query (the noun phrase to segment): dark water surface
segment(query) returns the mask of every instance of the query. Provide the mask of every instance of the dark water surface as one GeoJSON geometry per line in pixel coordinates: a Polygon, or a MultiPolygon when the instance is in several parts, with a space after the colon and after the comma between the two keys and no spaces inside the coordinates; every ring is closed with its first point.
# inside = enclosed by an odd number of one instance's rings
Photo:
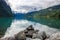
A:
{"type": "Polygon", "coordinates": [[[6,31],[9,26],[10,28],[10,26],[12,22],[12,18],[0,18],[0,35],[3,35],[6,31]]]}

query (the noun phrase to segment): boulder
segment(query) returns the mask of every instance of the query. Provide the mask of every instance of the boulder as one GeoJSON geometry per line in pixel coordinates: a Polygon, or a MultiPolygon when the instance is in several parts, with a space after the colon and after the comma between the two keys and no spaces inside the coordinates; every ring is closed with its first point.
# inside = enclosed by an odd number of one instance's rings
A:
{"type": "Polygon", "coordinates": [[[34,29],[31,24],[28,28],[27,27],[25,31],[26,37],[32,38],[33,34],[33,33],[37,33],[38,31],[39,30],[34,30],[34,29]]]}
{"type": "Polygon", "coordinates": [[[30,30],[34,30],[33,26],[31,25],[27,28],[25,29],[29,31],[30,30]]]}
{"type": "Polygon", "coordinates": [[[22,31],[18,33],[15,37],[16,40],[26,40],[26,36],[24,31],[22,31]]]}
{"type": "Polygon", "coordinates": [[[32,38],[34,32],[35,31],[31,30],[30,31],[29,30],[27,34],[26,32],[26,37],[28,37],[32,38]]]}
{"type": "Polygon", "coordinates": [[[49,36],[48,34],[47,34],[43,31],[44,32],[34,33],[32,38],[38,38],[42,40],[44,40],[50,37],[49,36]]]}
{"type": "Polygon", "coordinates": [[[16,33],[15,39],[18,40],[26,40],[26,36],[28,38],[32,38],[34,31],[30,31],[27,33],[26,33],[23,31],[19,32],[17,35],[16,33]]]}
{"type": "Polygon", "coordinates": [[[15,39],[18,40],[26,40],[26,37],[31,38],[32,38],[33,34],[34,33],[38,32],[38,30],[34,30],[34,29],[31,24],[30,26],[23,31],[22,31],[17,34],[16,33],[15,39]]]}

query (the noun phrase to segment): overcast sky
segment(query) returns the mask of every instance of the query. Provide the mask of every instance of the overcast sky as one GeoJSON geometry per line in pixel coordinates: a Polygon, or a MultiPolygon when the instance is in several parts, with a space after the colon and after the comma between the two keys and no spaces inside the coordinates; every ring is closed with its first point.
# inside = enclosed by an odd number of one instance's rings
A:
{"type": "Polygon", "coordinates": [[[12,10],[12,11],[20,13],[26,13],[31,11],[35,11],[47,8],[51,6],[52,6],[60,4],[60,0],[6,0],[7,4],[10,5],[10,6],[12,10]],[[34,10],[34,8],[35,8],[35,9],[34,10]]]}

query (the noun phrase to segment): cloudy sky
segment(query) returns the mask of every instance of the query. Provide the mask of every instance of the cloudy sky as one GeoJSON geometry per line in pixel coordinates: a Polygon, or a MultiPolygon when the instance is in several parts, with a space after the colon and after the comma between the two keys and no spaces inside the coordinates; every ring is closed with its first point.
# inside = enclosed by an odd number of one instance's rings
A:
{"type": "Polygon", "coordinates": [[[33,11],[37,11],[43,9],[56,5],[60,4],[60,0],[6,0],[7,4],[10,5],[10,6],[12,10],[13,11],[19,13],[25,13],[33,11]]]}

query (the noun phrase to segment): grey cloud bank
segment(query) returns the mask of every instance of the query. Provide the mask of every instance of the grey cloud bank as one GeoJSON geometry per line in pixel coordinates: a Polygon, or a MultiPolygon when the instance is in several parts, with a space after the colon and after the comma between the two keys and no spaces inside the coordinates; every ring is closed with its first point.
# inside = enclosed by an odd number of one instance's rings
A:
{"type": "Polygon", "coordinates": [[[10,4],[10,6],[12,10],[13,11],[19,13],[27,13],[32,11],[36,11],[50,7],[56,5],[60,5],[60,0],[4,0],[6,1],[9,6],[10,4]]]}

